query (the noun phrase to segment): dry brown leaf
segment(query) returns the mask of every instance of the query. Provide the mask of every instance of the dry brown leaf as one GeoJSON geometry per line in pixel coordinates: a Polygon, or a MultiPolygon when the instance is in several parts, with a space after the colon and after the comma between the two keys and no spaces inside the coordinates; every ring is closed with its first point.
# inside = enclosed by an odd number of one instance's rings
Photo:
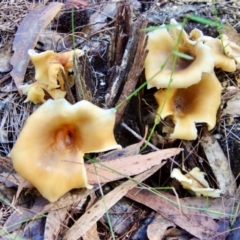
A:
{"type": "Polygon", "coordinates": [[[228,162],[228,160],[224,154],[224,153],[218,142],[212,134],[206,129],[204,129],[204,133],[200,143],[203,149],[208,160],[210,166],[216,178],[218,187],[221,191],[222,194],[232,197],[236,192],[236,183],[228,162]]]}
{"type": "Polygon", "coordinates": [[[64,236],[64,240],[73,240],[77,239],[87,232],[98,220],[102,217],[106,210],[106,208],[109,209],[124,196],[127,192],[129,190],[136,186],[138,183],[143,181],[157,171],[161,167],[165,164],[159,159],[164,159],[170,157],[179,153],[183,149],[169,149],[168,155],[166,152],[162,155],[164,156],[158,155],[158,160],[159,162],[157,166],[155,166],[148,170],[138,175],[132,179],[125,182],[104,196],[104,203],[102,199],[95,204],[77,221],[75,223],[64,236]]]}
{"type": "Polygon", "coordinates": [[[77,221],[75,223],[64,236],[63,240],[73,240],[77,239],[86,233],[101,217],[105,214],[106,210],[110,209],[113,205],[117,202],[131,189],[137,185],[137,181],[141,182],[150,176],[158,170],[163,164],[156,166],[149,170],[133,178],[133,180],[129,180],[117,187],[106,195],[104,197],[104,203],[102,199],[100,200],[95,204],[77,221]]]}
{"type": "Polygon", "coordinates": [[[227,27],[223,28],[222,33],[223,34],[227,35],[229,40],[237,44],[238,45],[240,45],[240,35],[230,24],[226,24],[226,26],[227,27]]]}
{"type": "Polygon", "coordinates": [[[240,92],[237,93],[233,96],[235,97],[233,97],[227,102],[227,106],[223,111],[223,115],[229,114],[230,115],[234,117],[240,116],[240,92]]]}
{"type": "Polygon", "coordinates": [[[60,10],[64,4],[56,2],[53,2],[46,6],[38,7],[27,14],[21,23],[18,29],[14,39],[13,46],[14,53],[11,59],[11,63],[13,68],[10,74],[13,78],[16,85],[18,87],[23,84],[24,77],[29,60],[28,50],[34,48],[38,40],[39,36],[43,29],[47,26],[60,10]]]}
{"type": "Polygon", "coordinates": [[[4,173],[0,173],[0,182],[4,183],[7,187],[20,186],[18,187],[23,186],[23,188],[30,188],[33,186],[28,182],[27,182],[21,177],[16,173],[11,173],[11,174],[7,172],[2,172],[4,173]],[[23,184],[24,181],[24,186],[23,184]]]}
{"type": "Polygon", "coordinates": [[[184,229],[191,234],[201,239],[209,239],[215,235],[218,229],[218,225],[209,217],[204,213],[200,211],[196,210],[183,208],[179,210],[178,204],[174,201],[176,204],[171,203],[171,201],[163,197],[157,195],[147,190],[143,190],[139,191],[139,189],[135,188],[128,192],[126,196],[133,200],[145,205],[156,211],[162,215],[162,216],[180,227],[184,229]]]}
{"type": "Polygon", "coordinates": [[[7,232],[11,232],[20,227],[22,223],[31,219],[35,217],[40,216],[48,212],[63,208],[79,202],[83,199],[84,199],[90,194],[94,192],[99,187],[97,187],[90,190],[82,189],[80,189],[70,193],[70,192],[66,194],[61,198],[57,201],[53,203],[49,203],[47,200],[42,197],[40,197],[36,198],[34,204],[31,209],[28,209],[20,207],[17,208],[4,224],[4,230],[7,232]]]}
{"type": "Polygon", "coordinates": [[[173,149],[168,149],[156,151],[145,155],[136,155],[117,159],[109,161],[105,161],[104,163],[94,164],[85,164],[86,168],[88,180],[89,183],[92,184],[100,182],[100,183],[104,183],[130,176],[138,174],[149,169],[153,166],[161,163],[161,160],[175,155],[179,153],[182,149],[176,148],[171,148],[173,149]]]}
{"type": "Polygon", "coordinates": [[[152,222],[148,225],[147,230],[147,235],[149,239],[150,240],[156,240],[163,239],[165,231],[170,227],[173,227],[174,225],[173,223],[163,217],[159,214],[156,214],[152,222]]]}
{"type": "Polygon", "coordinates": [[[91,15],[89,25],[83,28],[82,32],[88,35],[89,36],[95,33],[102,28],[107,25],[106,19],[110,17],[110,18],[114,18],[115,15],[117,11],[117,5],[118,4],[109,2],[102,8],[104,9],[99,8],[95,13],[91,15]]]}
{"type": "MultiPolygon", "coordinates": [[[[96,223],[82,236],[82,240],[92,240],[92,239],[96,240],[100,240],[97,229],[97,225],[96,223]]],[[[91,194],[91,198],[86,209],[86,212],[91,206],[92,208],[92,206],[96,200],[96,196],[93,192],[93,194],[91,194]]]]}
{"type": "Polygon", "coordinates": [[[68,214],[69,208],[70,207],[65,207],[57,210],[51,211],[50,211],[47,216],[44,233],[44,240],[48,240],[57,239],[59,235],[60,230],[64,221],[69,213],[68,214]]]}

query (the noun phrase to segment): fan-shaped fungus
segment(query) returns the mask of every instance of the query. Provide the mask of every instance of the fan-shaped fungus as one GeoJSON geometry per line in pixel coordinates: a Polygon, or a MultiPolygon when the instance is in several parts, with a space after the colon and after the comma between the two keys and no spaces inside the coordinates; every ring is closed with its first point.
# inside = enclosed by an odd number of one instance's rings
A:
{"type": "Polygon", "coordinates": [[[42,195],[51,202],[55,201],[60,197],[73,188],[89,187],[86,176],[86,171],[84,165],[83,156],[85,153],[105,151],[121,147],[116,142],[113,134],[113,130],[115,122],[115,109],[102,109],[89,102],[84,100],[72,105],[63,98],[58,100],[48,100],[33,113],[27,120],[10,154],[15,170],[25,179],[35,186],[42,195]]]}
{"type": "Polygon", "coordinates": [[[185,88],[197,83],[200,81],[203,73],[212,73],[214,66],[214,60],[209,47],[203,44],[202,39],[202,34],[199,30],[195,29],[190,34],[190,36],[178,25],[176,25],[176,21],[171,21],[171,25],[169,26],[169,30],[163,25],[158,29],[148,33],[148,41],[147,48],[149,52],[145,61],[145,75],[148,82],[148,88],[156,87],[159,88],[167,88],[171,77],[172,77],[171,88],[185,88]],[[177,56],[176,66],[174,60],[174,51],[180,53],[190,56],[189,59],[180,56],[177,56]]]}
{"type": "Polygon", "coordinates": [[[213,129],[216,123],[216,117],[217,111],[219,107],[221,98],[221,90],[222,88],[220,83],[213,72],[211,74],[203,73],[202,80],[198,83],[187,88],[180,88],[178,89],[174,88],[167,90],[160,90],[155,93],[155,97],[157,101],[159,106],[157,112],[160,116],[163,119],[168,116],[172,118],[175,124],[174,131],[170,136],[174,138],[189,140],[193,140],[197,138],[197,130],[194,123],[204,122],[208,124],[208,128],[209,130],[213,129]]]}

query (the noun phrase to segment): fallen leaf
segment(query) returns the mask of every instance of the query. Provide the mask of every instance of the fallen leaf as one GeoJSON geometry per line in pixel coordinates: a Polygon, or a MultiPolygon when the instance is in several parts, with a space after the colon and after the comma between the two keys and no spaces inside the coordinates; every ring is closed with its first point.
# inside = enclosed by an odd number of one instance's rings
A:
{"type": "Polygon", "coordinates": [[[175,148],[160,150],[144,155],[140,155],[140,154],[132,156],[121,158],[109,161],[105,161],[102,163],[89,164],[85,164],[87,173],[88,183],[92,184],[100,182],[100,183],[104,183],[108,182],[127,177],[138,174],[149,169],[154,166],[160,164],[162,160],[175,155],[179,153],[183,149],[175,148]]]}
{"type": "Polygon", "coordinates": [[[7,220],[4,225],[3,228],[5,232],[11,232],[20,227],[23,223],[39,216],[41,216],[47,213],[48,212],[53,211],[79,203],[82,199],[84,199],[89,195],[94,192],[99,188],[97,187],[94,188],[90,190],[83,189],[79,189],[75,191],[70,192],[66,194],[57,201],[53,203],[49,203],[47,200],[42,197],[37,197],[35,200],[34,205],[30,208],[32,209],[28,209],[21,207],[17,207],[16,209],[7,220]]]}
{"type": "Polygon", "coordinates": [[[238,45],[240,45],[240,35],[228,22],[225,27],[222,30],[222,34],[223,34],[227,35],[229,40],[237,44],[238,45]]]}
{"type": "Polygon", "coordinates": [[[240,107],[239,109],[240,103],[240,92],[237,93],[233,96],[235,97],[232,97],[229,101],[228,99],[227,106],[223,111],[223,115],[229,114],[230,115],[233,117],[237,117],[240,116],[240,107]]]}
{"type": "Polygon", "coordinates": [[[218,142],[212,134],[206,129],[204,129],[203,132],[203,136],[200,142],[201,145],[204,151],[210,166],[216,178],[218,187],[221,191],[221,193],[227,196],[229,196],[228,195],[232,197],[236,192],[236,182],[232,173],[228,160],[224,154],[224,153],[218,142]]]}
{"type": "Polygon", "coordinates": [[[79,238],[89,230],[101,217],[105,214],[106,210],[110,209],[113,205],[121,199],[128,191],[129,190],[136,186],[138,183],[143,181],[154,173],[165,164],[163,163],[157,166],[156,166],[149,170],[138,175],[132,179],[125,182],[104,196],[104,201],[101,199],[92,206],[87,212],[83,214],[81,218],[76,221],[74,225],[70,228],[64,236],[63,240],[74,240],[79,238]]]}
{"type": "Polygon", "coordinates": [[[109,18],[114,18],[115,15],[117,11],[117,4],[115,3],[108,2],[102,9],[100,8],[93,14],[91,15],[89,25],[83,28],[82,32],[90,36],[95,33],[99,30],[107,25],[106,19],[109,18]]]}
{"type": "Polygon", "coordinates": [[[51,211],[48,213],[45,225],[44,236],[44,240],[49,240],[56,239],[59,237],[59,233],[64,221],[69,213],[69,207],[65,207],[57,210],[51,211]]]}
{"type": "Polygon", "coordinates": [[[213,220],[204,213],[200,211],[193,209],[183,208],[182,206],[180,210],[176,200],[174,201],[167,199],[163,196],[160,196],[147,190],[139,190],[139,188],[134,188],[127,193],[126,197],[145,205],[156,211],[164,217],[175,224],[184,229],[191,234],[201,239],[209,239],[217,233],[218,227],[214,220],[213,220]]]}
{"type": "MultiPolygon", "coordinates": [[[[96,240],[100,240],[97,229],[97,223],[96,223],[82,236],[82,240],[92,240],[92,239],[96,240]]],[[[96,196],[94,192],[92,195],[91,193],[91,198],[86,209],[86,212],[91,206],[92,208],[92,206],[97,199],[96,200],[96,196]]]]}
{"type": "Polygon", "coordinates": [[[11,63],[13,67],[11,74],[18,89],[23,83],[24,78],[29,59],[28,50],[34,48],[43,29],[47,26],[60,10],[64,4],[56,2],[52,2],[45,6],[38,7],[28,13],[20,24],[14,39],[13,46],[14,53],[11,59],[11,63]]]}
{"type": "Polygon", "coordinates": [[[156,214],[153,221],[148,225],[147,230],[147,235],[149,240],[156,240],[163,239],[164,235],[165,235],[165,231],[170,227],[176,226],[172,222],[166,219],[162,216],[160,214],[156,214]]]}

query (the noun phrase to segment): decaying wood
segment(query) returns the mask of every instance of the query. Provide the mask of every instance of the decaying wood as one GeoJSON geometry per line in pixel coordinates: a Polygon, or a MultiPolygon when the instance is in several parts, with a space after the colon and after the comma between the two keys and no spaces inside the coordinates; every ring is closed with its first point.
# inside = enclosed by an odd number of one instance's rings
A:
{"type": "Polygon", "coordinates": [[[92,102],[93,98],[93,86],[92,82],[91,71],[88,69],[89,67],[87,63],[87,59],[86,56],[82,56],[79,60],[75,58],[74,61],[74,72],[75,76],[74,79],[76,91],[76,97],[77,101],[83,100],[84,99],[89,101],[92,102]]]}
{"type": "Polygon", "coordinates": [[[126,46],[127,41],[129,38],[131,34],[132,26],[131,17],[132,15],[129,4],[125,6],[125,5],[122,4],[118,6],[117,11],[113,35],[110,47],[109,56],[109,61],[110,67],[113,66],[120,65],[122,57],[123,57],[124,49],[126,46]]]}
{"type": "MultiPolygon", "coordinates": [[[[115,50],[115,53],[113,53],[115,62],[113,68],[113,73],[110,78],[110,86],[107,93],[105,97],[105,103],[108,108],[113,107],[121,93],[121,90],[127,79],[129,72],[132,67],[137,49],[139,36],[139,31],[137,31],[137,27],[139,27],[139,20],[132,25],[129,21],[130,17],[123,17],[124,21],[124,24],[129,27],[125,27],[130,35],[127,42],[124,52],[120,61],[120,50],[123,43],[118,43],[118,41],[124,41],[124,38],[118,38],[115,42],[115,48],[111,48],[115,50]],[[132,30],[128,30],[131,26],[132,30]],[[116,61],[119,61],[119,64],[116,63],[116,61]]],[[[127,3],[122,9],[124,16],[132,16],[131,8],[127,3]]],[[[116,24],[121,24],[116,22],[116,24]]]]}
{"type": "Polygon", "coordinates": [[[147,38],[146,38],[144,30],[147,26],[147,21],[143,18],[139,18],[139,19],[136,23],[135,27],[136,35],[140,37],[136,40],[137,49],[133,64],[131,69],[127,77],[127,79],[121,94],[117,103],[117,105],[122,103],[121,107],[118,110],[116,114],[116,123],[119,123],[125,111],[128,102],[125,101],[135,89],[140,76],[144,68],[144,62],[147,55],[146,45],[147,43],[147,38]]]}

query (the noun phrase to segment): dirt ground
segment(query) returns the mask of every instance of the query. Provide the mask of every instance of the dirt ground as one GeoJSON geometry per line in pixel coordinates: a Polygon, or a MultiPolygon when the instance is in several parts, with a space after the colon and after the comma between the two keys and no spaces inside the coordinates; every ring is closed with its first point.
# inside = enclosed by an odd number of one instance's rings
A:
{"type": "MultiPolygon", "coordinates": [[[[195,1],[191,0],[175,1],[142,1],[138,0],[114,1],[92,1],[68,0],[58,1],[2,0],[0,6],[0,233],[1,239],[131,239],[135,240],[140,239],[240,239],[240,224],[239,209],[240,135],[239,120],[240,112],[238,108],[240,80],[239,70],[227,72],[215,67],[215,73],[222,86],[221,103],[217,115],[217,124],[210,132],[205,123],[197,123],[198,139],[190,141],[170,138],[169,132],[175,127],[173,121],[167,118],[154,125],[158,105],[154,97],[157,88],[147,89],[144,71],[144,62],[148,53],[146,33],[146,28],[167,24],[173,19],[180,23],[187,21],[184,30],[189,33],[196,28],[202,31],[204,36],[219,38],[219,33],[224,33],[236,44],[240,47],[240,26],[239,22],[240,6],[239,1],[195,1]],[[39,52],[50,50],[61,52],[77,48],[84,50],[84,54],[76,61],[69,75],[75,84],[71,86],[65,83],[66,99],[73,104],[85,99],[104,109],[117,108],[114,134],[117,142],[123,149],[104,154],[92,153],[85,155],[85,166],[92,167],[93,163],[88,159],[96,159],[108,166],[116,159],[114,171],[125,172],[121,177],[113,177],[111,181],[93,180],[93,189],[72,190],[55,202],[50,203],[33,188],[16,174],[9,154],[15,143],[27,119],[41,105],[26,101],[26,97],[19,89],[20,85],[35,83],[35,69],[26,51],[31,48],[39,52]],[[185,175],[196,167],[203,171],[210,189],[222,191],[220,196],[215,198],[200,196],[188,191],[174,178],[170,178],[173,168],[180,168],[185,175]],[[158,164],[147,165],[148,159],[160,159],[158,164]],[[170,155],[164,155],[162,151],[168,149],[170,155]],[[191,19],[193,15],[199,17],[198,21],[191,19]],[[219,26],[229,26],[220,30],[219,26]],[[137,171],[138,164],[142,170],[137,171]],[[181,153],[175,152],[182,148],[181,153]],[[148,139],[147,143],[140,142],[148,139]]],[[[45,100],[53,97],[45,90],[45,100]]]]}

